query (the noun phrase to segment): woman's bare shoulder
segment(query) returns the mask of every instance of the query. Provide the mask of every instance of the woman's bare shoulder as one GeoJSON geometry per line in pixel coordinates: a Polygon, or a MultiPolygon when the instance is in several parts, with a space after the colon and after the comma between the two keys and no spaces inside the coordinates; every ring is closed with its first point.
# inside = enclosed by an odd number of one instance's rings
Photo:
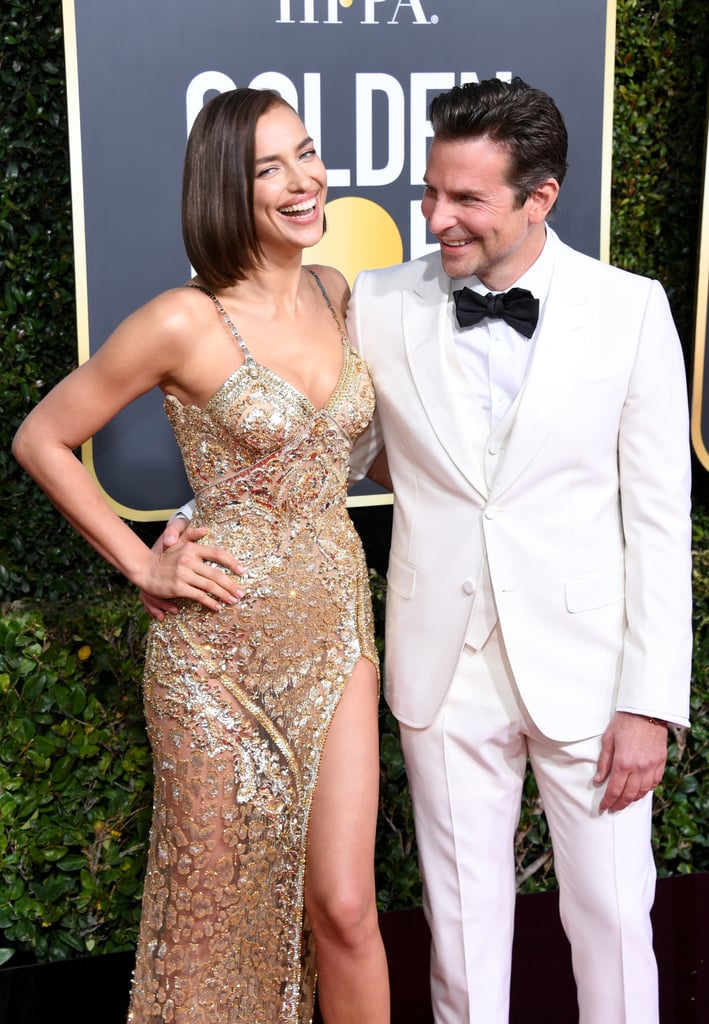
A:
{"type": "Polygon", "coordinates": [[[194,337],[195,331],[214,318],[215,312],[213,300],[198,288],[186,284],[166,290],[160,293],[135,312],[129,320],[139,321],[142,325],[151,327],[157,336],[164,336],[176,340],[183,336],[190,339],[194,337]]]}
{"type": "Polygon", "coordinates": [[[350,289],[347,280],[341,272],[332,266],[320,265],[309,265],[307,269],[317,274],[335,307],[344,315],[350,295],[350,289]]]}

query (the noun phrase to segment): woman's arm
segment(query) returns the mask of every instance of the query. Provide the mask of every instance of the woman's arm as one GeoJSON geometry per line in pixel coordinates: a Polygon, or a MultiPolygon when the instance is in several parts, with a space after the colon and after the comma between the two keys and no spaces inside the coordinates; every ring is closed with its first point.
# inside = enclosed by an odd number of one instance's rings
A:
{"type": "Polygon", "coordinates": [[[124,321],[94,356],[63,380],[33,409],[18,430],[13,443],[13,454],[67,519],[98,552],[140,588],[159,597],[188,597],[216,610],[224,602],[232,603],[242,594],[237,582],[206,562],[215,560],[237,574],[241,568],[233,557],[217,548],[184,541],[160,553],[151,551],[111,508],[99,486],[73,452],[130,402],[156,385],[168,386],[184,359],[185,314],[171,298],[175,293],[165,293],[124,321]]]}

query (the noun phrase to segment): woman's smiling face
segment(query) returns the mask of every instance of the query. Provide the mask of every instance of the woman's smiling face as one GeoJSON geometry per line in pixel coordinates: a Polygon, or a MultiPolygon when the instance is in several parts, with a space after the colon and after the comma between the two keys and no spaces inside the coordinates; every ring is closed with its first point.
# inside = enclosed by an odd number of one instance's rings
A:
{"type": "Polygon", "coordinates": [[[298,250],[315,245],[322,237],[327,186],[326,170],[301,120],[289,107],[277,105],[265,113],[258,121],[255,134],[254,200],[254,221],[260,246],[266,256],[272,248],[294,248],[298,250]]]}

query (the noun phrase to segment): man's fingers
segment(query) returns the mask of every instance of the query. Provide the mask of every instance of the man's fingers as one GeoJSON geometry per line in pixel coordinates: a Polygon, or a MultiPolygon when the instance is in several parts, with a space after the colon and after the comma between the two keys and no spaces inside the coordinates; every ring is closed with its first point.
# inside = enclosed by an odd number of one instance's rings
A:
{"type": "Polygon", "coordinates": [[[639,794],[636,787],[635,789],[626,781],[619,780],[615,781],[613,776],[611,776],[604,795],[599,806],[600,812],[607,811],[615,812],[623,809],[638,798],[639,794]]]}
{"type": "Polygon", "coordinates": [[[599,811],[617,811],[642,798],[660,782],[663,774],[667,750],[667,729],[643,715],[617,711],[603,735],[597,772],[594,781],[598,784],[607,779],[606,790],[599,805],[599,811]]]}
{"type": "Polygon", "coordinates": [[[178,610],[178,606],[168,599],[159,598],[149,594],[144,591],[140,591],[139,597],[147,612],[153,617],[160,621],[164,618],[165,614],[176,614],[178,610]]]}
{"type": "Polygon", "coordinates": [[[188,541],[195,541],[204,536],[207,532],[207,528],[203,527],[191,527],[188,520],[182,517],[179,517],[169,521],[163,534],[163,547],[167,548],[174,545],[181,539],[188,541]]]}
{"type": "Polygon", "coordinates": [[[649,771],[641,771],[625,772],[614,770],[610,775],[604,796],[599,806],[599,810],[616,812],[643,798],[647,793],[653,790],[660,780],[656,778],[656,773],[649,771]]]}
{"type": "Polygon", "coordinates": [[[610,771],[611,763],[611,756],[603,749],[598,761],[597,770],[594,777],[594,783],[599,784],[605,781],[610,771]]]}

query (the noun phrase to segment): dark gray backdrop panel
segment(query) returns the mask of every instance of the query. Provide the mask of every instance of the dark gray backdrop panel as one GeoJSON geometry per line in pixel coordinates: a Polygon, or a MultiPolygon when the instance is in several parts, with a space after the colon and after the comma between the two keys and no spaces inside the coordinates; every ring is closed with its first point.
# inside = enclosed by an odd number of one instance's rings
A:
{"type": "MultiPolygon", "coordinates": [[[[179,227],[179,195],[186,130],[186,91],[193,78],[205,71],[219,71],[241,86],[267,71],[283,74],[295,85],[300,113],[304,113],[304,75],[319,75],[323,158],[330,169],[351,170],[350,186],[330,188],[328,200],[354,194],[374,200],[394,217],[402,236],[405,258],[410,257],[410,204],[421,196],[420,180],[412,183],[409,148],[413,74],[491,77],[502,71],[516,74],[553,95],[566,118],[571,138],[569,173],[554,226],[568,243],[598,256],[601,228],[601,177],[607,0],[415,0],[409,3],[392,0],[232,0],[121,0],[120,4],[66,0],[66,17],[75,17],[78,59],[79,111],[81,134],[88,305],[89,351],[94,351],[122,318],[157,292],[182,282],[190,275],[179,227]],[[355,83],[357,73],[379,73],[397,78],[405,94],[405,119],[395,127],[404,137],[405,167],[397,181],[373,188],[356,182],[355,83]]],[[[189,494],[176,447],[156,391],[133,404],[98,434],[91,447],[93,467],[99,481],[124,513],[147,519],[181,503],[189,494]]],[[[384,95],[374,95],[374,166],[387,164],[388,112],[384,95]]],[[[426,110],[418,109],[417,133],[426,110]]]]}

